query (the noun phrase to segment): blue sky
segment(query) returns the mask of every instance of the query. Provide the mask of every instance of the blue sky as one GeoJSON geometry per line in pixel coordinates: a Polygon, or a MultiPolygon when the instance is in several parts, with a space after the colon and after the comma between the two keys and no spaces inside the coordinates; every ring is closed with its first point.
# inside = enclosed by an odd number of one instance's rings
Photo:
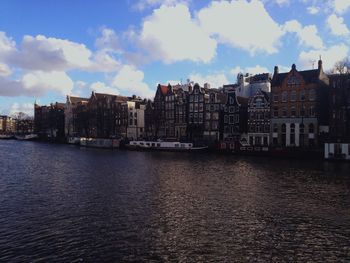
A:
{"type": "Polygon", "coordinates": [[[235,82],[237,73],[257,73],[272,72],[274,66],[278,65],[281,71],[287,71],[294,62],[298,69],[311,69],[321,54],[325,69],[330,71],[335,62],[349,57],[350,31],[350,0],[242,0],[220,1],[170,0],[92,0],[58,1],[36,0],[29,1],[13,0],[1,0],[0,5],[0,113],[9,114],[19,111],[31,113],[35,99],[42,104],[65,100],[65,94],[88,97],[92,91],[125,95],[136,94],[145,97],[153,97],[157,83],[176,83],[190,79],[201,84],[209,82],[213,88],[225,84],[235,82]]]}

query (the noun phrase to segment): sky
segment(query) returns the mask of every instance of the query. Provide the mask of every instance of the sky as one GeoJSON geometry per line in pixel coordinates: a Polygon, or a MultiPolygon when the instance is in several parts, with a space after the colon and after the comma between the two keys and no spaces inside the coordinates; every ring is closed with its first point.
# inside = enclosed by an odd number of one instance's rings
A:
{"type": "Polygon", "coordinates": [[[321,55],[325,71],[330,71],[335,63],[350,56],[350,0],[234,0],[230,1],[184,0],[35,0],[28,1],[15,0],[0,0],[0,114],[13,114],[20,111],[33,115],[33,102],[41,104],[49,104],[56,101],[64,102],[67,95],[89,97],[92,91],[129,96],[134,94],[147,98],[153,98],[158,83],[170,84],[185,83],[189,79],[202,85],[207,82],[214,88],[220,87],[224,84],[235,83],[238,73],[272,73],[275,65],[279,66],[280,73],[290,71],[292,63],[296,64],[298,70],[311,69],[317,66],[317,61],[321,55]]]}

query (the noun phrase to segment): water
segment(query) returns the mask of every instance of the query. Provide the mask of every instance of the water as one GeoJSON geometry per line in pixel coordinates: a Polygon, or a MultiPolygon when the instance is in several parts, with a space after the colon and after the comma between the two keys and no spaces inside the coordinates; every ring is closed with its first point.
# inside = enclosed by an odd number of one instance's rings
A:
{"type": "Polygon", "coordinates": [[[350,164],[317,161],[272,159],[259,157],[220,156],[212,154],[137,152],[86,149],[73,146],[14,141],[0,141],[0,262],[350,262],[350,164]]]}

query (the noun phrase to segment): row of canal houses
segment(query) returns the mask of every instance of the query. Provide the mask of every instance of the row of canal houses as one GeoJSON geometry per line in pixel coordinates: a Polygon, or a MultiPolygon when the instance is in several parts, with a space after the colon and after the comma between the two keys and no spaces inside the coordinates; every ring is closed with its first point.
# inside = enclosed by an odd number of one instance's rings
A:
{"type": "Polygon", "coordinates": [[[242,147],[279,148],[319,149],[327,146],[326,151],[332,154],[349,155],[348,143],[350,138],[349,120],[350,114],[350,75],[328,75],[324,73],[321,60],[319,60],[317,69],[298,71],[293,63],[290,72],[280,73],[276,66],[273,75],[267,73],[255,75],[238,74],[237,83],[225,85],[219,88],[210,88],[209,83],[202,87],[189,81],[185,84],[171,85],[158,85],[153,101],[134,96],[130,97],[92,92],[90,98],[81,98],[68,96],[65,104],[56,103],[46,106],[35,105],[35,120],[37,133],[52,138],[82,137],[101,138],[126,138],[130,140],[152,140],[156,139],[190,141],[198,145],[206,145],[223,149],[237,150],[242,147]],[[340,142],[344,145],[337,146],[340,142]]]}

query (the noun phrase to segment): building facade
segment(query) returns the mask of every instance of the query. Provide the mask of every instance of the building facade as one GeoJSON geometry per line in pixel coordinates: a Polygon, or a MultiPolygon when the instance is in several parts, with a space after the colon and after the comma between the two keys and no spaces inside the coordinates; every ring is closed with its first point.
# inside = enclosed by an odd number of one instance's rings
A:
{"type": "Polygon", "coordinates": [[[188,139],[192,141],[199,141],[203,140],[203,136],[205,123],[205,103],[208,99],[208,95],[203,88],[200,87],[199,84],[195,84],[192,90],[190,90],[188,97],[188,122],[187,131],[188,139]]]}
{"type": "Polygon", "coordinates": [[[248,104],[248,141],[251,146],[268,146],[270,139],[270,93],[266,92],[262,90],[258,89],[254,95],[249,99],[248,104]]]}
{"type": "Polygon", "coordinates": [[[58,141],[63,141],[65,137],[65,119],[64,114],[65,104],[56,102],[51,104],[47,106],[40,106],[37,104],[34,105],[34,129],[36,134],[40,137],[44,139],[48,139],[58,141]]]}
{"type": "Polygon", "coordinates": [[[142,101],[127,101],[128,109],[128,117],[127,134],[127,138],[130,140],[140,140],[144,139],[145,135],[145,114],[146,102],[142,101]]]}
{"type": "Polygon", "coordinates": [[[284,73],[278,73],[278,67],[275,67],[274,74],[272,81],[271,100],[271,116],[272,145],[280,147],[316,147],[320,146],[325,135],[328,131],[328,118],[327,114],[328,110],[328,90],[329,80],[326,74],[324,74],[321,59],[318,63],[318,68],[313,70],[297,71],[296,66],[293,64],[290,72],[284,73]]]}
{"type": "Polygon", "coordinates": [[[65,136],[68,137],[73,136],[77,136],[81,130],[79,120],[76,118],[78,117],[76,108],[81,106],[83,104],[88,102],[88,98],[83,98],[66,95],[66,102],[64,111],[65,119],[65,136]]]}
{"type": "Polygon", "coordinates": [[[0,117],[0,134],[10,134],[15,132],[16,130],[16,120],[10,116],[2,115],[0,117]]]}
{"type": "Polygon", "coordinates": [[[220,119],[222,116],[225,104],[227,99],[226,94],[219,90],[211,89],[209,92],[209,98],[205,106],[205,112],[204,139],[207,143],[212,146],[219,142],[220,138],[220,119]]]}
{"type": "Polygon", "coordinates": [[[165,138],[166,136],[166,119],[165,102],[165,98],[170,88],[170,85],[166,86],[164,85],[158,84],[156,92],[154,99],[153,109],[154,125],[154,137],[157,138],[165,138]]]}
{"type": "Polygon", "coordinates": [[[247,130],[248,120],[248,99],[246,98],[236,96],[236,91],[232,91],[227,93],[227,98],[223,113],[222,132],[222,137],[224,141],[228,141],[236,143],[240,141],[243,136],[247,134],[248,128],[247,130]]]}

